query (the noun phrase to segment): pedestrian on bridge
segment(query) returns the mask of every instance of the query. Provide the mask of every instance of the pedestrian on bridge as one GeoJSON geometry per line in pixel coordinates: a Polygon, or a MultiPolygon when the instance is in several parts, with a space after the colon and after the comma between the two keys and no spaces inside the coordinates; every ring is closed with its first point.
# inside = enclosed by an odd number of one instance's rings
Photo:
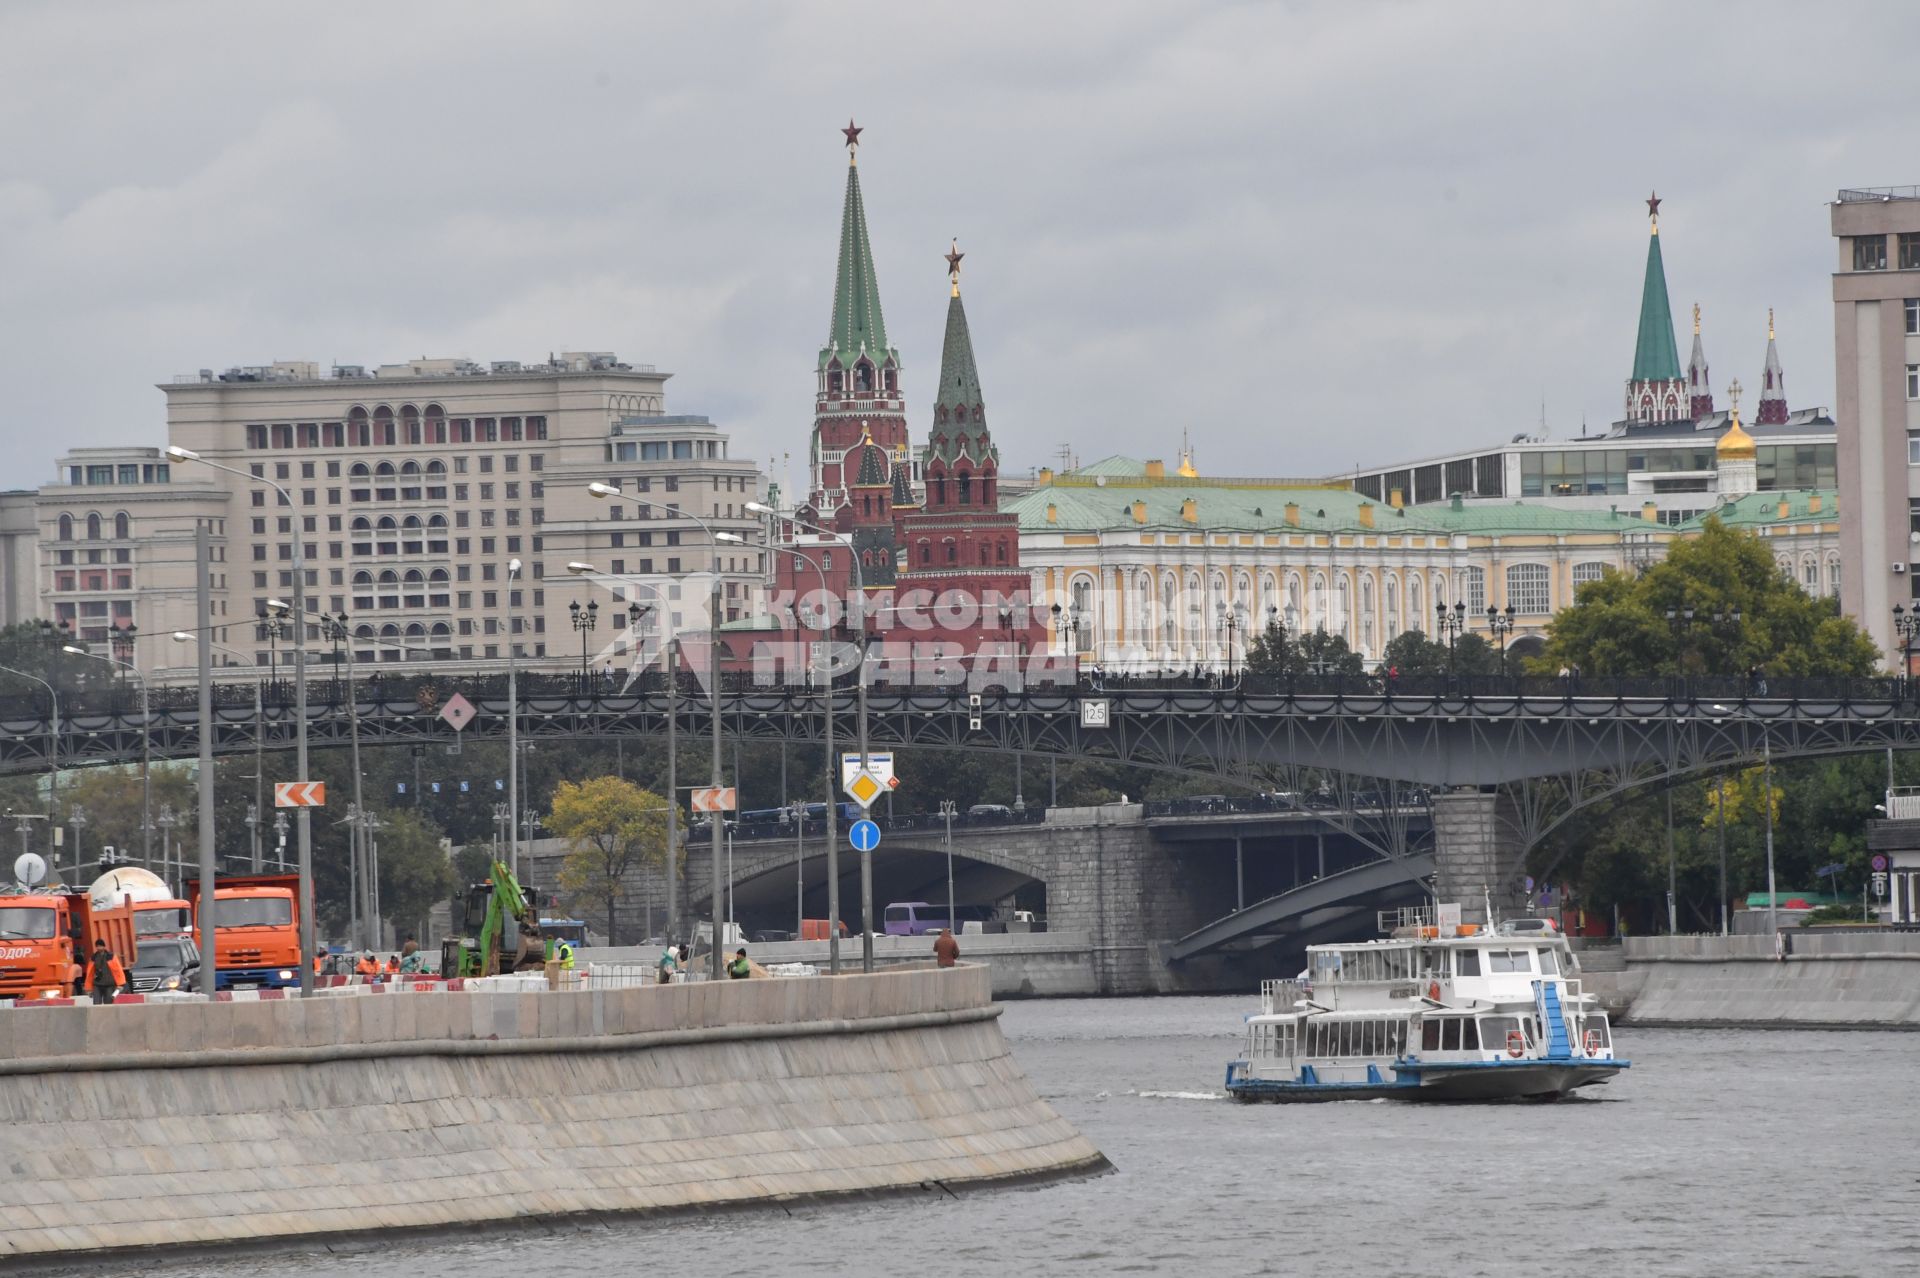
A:
{"type": "Polygon", "coordinates": [[[109,948],[104,939],[96,939],[91,958],[91,988],[93,1001],[97,1004],[109,1004],[118,990],[125,987],[124,971],[118,958],[109,948]]]}
{"type": "Polygon", "coordinates": [[[950,928],[943,928],[934,943],[933,950],[939,968],[951,968],[955,966],[960,955],[960,947],[950,928]]]}

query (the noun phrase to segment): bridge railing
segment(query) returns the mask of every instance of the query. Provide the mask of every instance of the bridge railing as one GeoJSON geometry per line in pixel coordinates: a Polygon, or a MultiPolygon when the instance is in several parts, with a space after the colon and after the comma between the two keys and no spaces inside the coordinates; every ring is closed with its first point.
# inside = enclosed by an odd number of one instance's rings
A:
{"type": "MultiPolygon", "coordinates": [[[[1235,699],[1285,697],[1300,700],[1365,699],[1527,702],[1527,708],[1622,700],[1688,703],[1709,714],[1715,704],[1731,708],[1756,702],[1913,703],[1920,692],[1914,681],[1897,677],[1647,676],[1532,675],[1240,674],[1225,678],[1208,674],[1180,676],[1084,675],[1076,686],[1034,685],[1015,690],[988,688],[980,693],[986,705],[1159,693],[1206,693],[1230,705],[1235,699]]],[[[472,700],[504,698],[507,675],[411,662],[404,667],[360,667],[354,674],[355,693],[361,703],[412,704],[429,714],[456,691],[472,700]]],[[[521,698],[579,701],[656,695],[666,690],[665,676],[656,669],[631,678],[625,673],[523,673],[517,681],[521,698]]],[[[141,694],[137,683],[105,673],[67,682],[59,691],[63,712],[71,714],[125,714],[138,712],[141,694]]],[[[283,668],[269,680],[231,670],[216,671],[213,702],[221,708],[251,708],[258,689],[264,703],[279,710],[296,703],[295,683],[283,668]]],[[[41,687],[0,674],[0,715],[19,718],[44,715],[47,699],[41,687]]],[[[722,692],[820,701],[824,688],[758,684],[748,672],[724,672],[722,692]]],[[[309,669],[308,700],[315,707],[345,704],[347,681],[344,669],[327,663],[309,669]]],[[[875,680],[869,684],[875,693],[965,703],[966,685],[916,686],[875,680]]],[[[148,689],[154,711],[191,710],[198,705],[195,685],[155,682],[148,689]]],[[[683,672],[679,691],[695,709],[711,696],[701,682],[683,672]]],[[[844,691],[855,686],[850,675],[835,685],[844,691]]]]}
{"type": "MultiPolygon", "coordinates": [[[[729,819],[727,827],[736,842],[824,839],[827,825],[824,813],[804,818],[797,827],[792,818],[729,819]]],[[[1004,812],[956,813],[951,828],[957,833],[1043,824],[1047,808],[1037,804],[1018,811],[1008,808],[1004,812]]],[[[887,832],[919,832],[937,839],[943,838],[948,827],[946,818],[936,813],[915,812],[893,815],[877,810],[864,814],[887,832]]],[[[844,839],[846,827],[861,816],[851,804],[842,804],[838,830],[844,839]]],[[[709,826],[703,818],[690,829],[690,837],[697,843],[709,826]]]]}
{"type": "Polygon", "coordinates": [[[1277,791],[1246,795],[1207,795],[1145,800],[1142,811],[1145,818],[1330,811],[1386,810],[1391,807],[1425,810],[1431,806],[1432,794],[1427,787],[1403,787],[1393,791],[1369,789],[1340,792],[1325,787],[1309,791],[1277,791]]]}

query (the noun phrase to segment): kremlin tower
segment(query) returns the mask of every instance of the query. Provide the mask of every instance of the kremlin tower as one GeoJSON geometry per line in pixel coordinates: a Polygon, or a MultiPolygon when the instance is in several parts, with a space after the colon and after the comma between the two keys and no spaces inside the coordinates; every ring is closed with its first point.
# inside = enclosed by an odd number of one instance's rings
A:
{"type": "MultiPolygon", "coordinates": [[[[1651,228],[1634,362],[1626,392],[1625,421],[1630,424],[1686,420],[1691,413],[1692,393],[1681,373],[1674,336],[1658,228],[1659,197],[1653,193],[1647,200],[1651,228]]],[[[1705,361],[1696,342],[1695,354],[1705,361]]]]}

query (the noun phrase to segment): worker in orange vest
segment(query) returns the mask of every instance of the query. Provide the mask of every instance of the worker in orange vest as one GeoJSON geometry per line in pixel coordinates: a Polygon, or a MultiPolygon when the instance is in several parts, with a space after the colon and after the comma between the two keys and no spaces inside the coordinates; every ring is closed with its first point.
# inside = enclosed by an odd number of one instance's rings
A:
{"type": "Polygon", "coordinates": [[[377,978],[380,973],[380,967],[372,951],[368,950],[355,964],[355,974],[367,978],[377,978]]]}
{"type": "Polygon", "coordinates": [[[386,976],[390,978],[398,976],[401,970],[399,956],[393,955],[387,959],[384,970],[386,976]]]}

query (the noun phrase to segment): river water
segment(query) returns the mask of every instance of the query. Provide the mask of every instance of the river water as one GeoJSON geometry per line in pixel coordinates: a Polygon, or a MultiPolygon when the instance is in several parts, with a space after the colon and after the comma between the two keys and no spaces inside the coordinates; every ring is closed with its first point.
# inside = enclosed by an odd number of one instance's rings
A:
{"type": "Polygon", "coordinates": [[[1112,1175],[1068,1184],[648,1222],[401,1244],[341,1255],[318,1250],[167,1264],[141,1272],[263,1278],[794,1274],[1254,1274],[1756,1274],[1881,1275],[1920,1270],[1920,1111],[1913,1079],[1920,1036],[1891,1032],[1621,1030],[1617,1046],[1635,1067],[1588,1098],[1548,1105],[1406,1106],[1370,1102],[1247,1107],[1220,1098],[1220,1080],[1250,998],[1030,1001],[1009,1005],[1002,1025],[1036,1088],[1114,1162],[1112,1175]]]}

